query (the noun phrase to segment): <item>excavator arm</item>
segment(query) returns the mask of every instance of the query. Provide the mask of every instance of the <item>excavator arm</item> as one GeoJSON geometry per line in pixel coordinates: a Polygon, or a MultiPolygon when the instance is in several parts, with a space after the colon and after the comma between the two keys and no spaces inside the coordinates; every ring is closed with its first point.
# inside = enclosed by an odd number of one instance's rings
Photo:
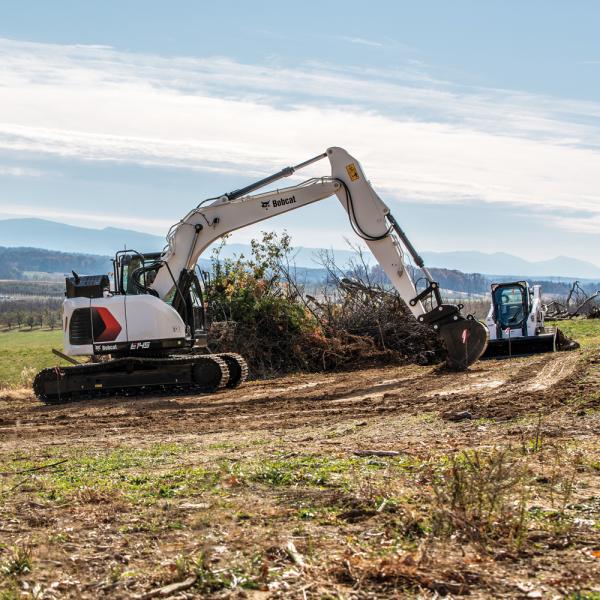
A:
{"type": "Polygon", "coordinates": [[[385,203],[381,200],[366,178],[359,162],[342,148],[332,147],[327,152],[298,165],[291,167],[239,190],[203,202],[172,227],[167,237],[168,243],[161,258],[160,267],[153,282],[149,287],[152,293],[163,299],[167,298],[177,284],[177,280],[193,269],[202,253],[211,243],[230,232],[335,195],[347,212],[352,229],[367,245],[417,320],[430,326],[441,335],[447,350],[447,365],[453,369],[464,369],[477,360],[485,350],[487,343],[487,328],[469,315],[465,317],[460,313],[461,305],[443,304],[438,286],[385,203]],[[331,166],[331,175],[307,181],[301,184],[259,194],[251,195],[255,191],[293,174],[296,170],[327,157],[331,166]],[[403,245],[423,272],[427,280],[427,287],[418,294],[404,261],[403,245]],[[425,309],[426,304],[434,307],[429,310],[425,309]]]}

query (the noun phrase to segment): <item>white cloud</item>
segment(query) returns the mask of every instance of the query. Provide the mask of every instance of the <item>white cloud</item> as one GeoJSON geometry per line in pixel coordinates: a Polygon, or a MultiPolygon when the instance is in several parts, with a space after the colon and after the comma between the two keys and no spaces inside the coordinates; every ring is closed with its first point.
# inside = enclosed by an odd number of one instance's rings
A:
{"type": "MultiPolygon", "coordinates": [[[[304,159],[332,145],[345,146],[360,159],[375,186],[399,201],[446,202],[474,201],[566,210],[586,209],[599,219],[554,220],[555,225],[583,231],[600,231],[600,103],[561,100],[500,90],[464,89],[434,79],[413,67],[386,72],[354,68],[343,70],[325,65],[309,65],[293,69],[240,64],[224,58],[165,57],[130,54],[99,46],[63,46],[0,40],[0,150],[15,153],[54,155],[86,160],[113,161],[259,175],[304,159]]],[[[324,164],[307,170],[307,176],[327,173],[324,164]]]]}
{"type": "Polygon", "coordinates": [[[338,39],[351,43],[355,44],[368,46],[375,47],[382,47],[384,44],[363,38],[357,37],[339,36],[338,39]]]}
{"type": "Polygon", "coordinates": [[[97,214],[89,212],[55,209],[44,207],[35,207],[22,204],[17,205],[0,203],[0,218],[34,218],[54,220],[75,225],[94,228],[102,228],[106,226],[113,226],[121,228],[129,228],[162,234],[173,224],[165,220],[144,218],[140,216],[128,217],[121,214],[112,216],[108,214],[101,213],[97,214]]]}
{"type": "MultiPolygon", "coordinates": [[[[584,217],[559,216],[553,215],[543,216],[544,220],[553,225],[562,229],[576,233],[584,233],[593,235],[597,235],[600,231],[600,214],[595,214],[595,215],[584,217]]],[[[591,258],[595,261],[595,256],[591,258]]]]}
{"type": "Polygon", "coordinates": [[[40,177],[46,173],[40,170],[28,168],[3,165],[0,164],[0,177],[40,177]]]}

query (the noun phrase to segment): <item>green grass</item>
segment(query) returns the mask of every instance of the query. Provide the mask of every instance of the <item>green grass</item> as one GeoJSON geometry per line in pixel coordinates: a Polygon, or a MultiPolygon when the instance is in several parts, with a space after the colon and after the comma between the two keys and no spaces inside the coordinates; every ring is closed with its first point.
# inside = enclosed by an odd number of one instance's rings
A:
{"type": "Polygon", "coordinates": [[[12,576],[30,573],[32,568],[31,556],[31,552],[28,548],[15,547],[10,551],[9,555],[0,562],[0,575],[7,576],[12,576]]]}
{"type": "Polygon", "coordinates": [[[36,372],[40,369],[57,365],[66,365],[67,363],[50,352],[52,348],[62,349],[62,330],[43,330],[35,329],[31,331],[23,329],[6,332],[0,332],[0,387],[7,386],[16,386],[26,384],[27,380],[23,381],[21,376],[25,368],[36,372]]]}
{"type": "MultiPolygon", "coordinates": [[[[67,462],[47,471],[41,472],[29,482],[30,490],[46,501],[63,502],[75,496],[94,502],[106,497],[118,496],[133,503],[151,503],[159,499],[193,495],[205,489],[212,489],[220,480],[222,473],[220,466],[207,470],[202,467],[186,468],[179,467],[179,457],[188,451],[187,447],[174,444],[156,444],[146,449],[123,447],[108,451],[87,452],[75,450],[64,456],[57,454],[48,460],[66,458],[67,462]]],[[[26,469],[37,466],[30,456],[17,454],[11,460],[0,462],[0,466],[6,472],[26,469]]]]}
{"type": "Polygon", "coordinates": [[[306,486],[351,488],[359,473],[370,473],[386,470],[399,473],[408,472],[416,465],[416,460],[409,457],[397,457],[374,460],[370,458],[334,458],[302,455],[286,458],[284,454],[281,458],[263,460],[253,466],[247,474],[250,481],[276,486],[306,486]]]}
{"type": "Polygon", "coordinates": [[[576,319],[572,320],[547,322],[549,325],[556,326],[568,336],[579,342],[583,348],[587,348],[600,346],[600,319],[576,319]]]}

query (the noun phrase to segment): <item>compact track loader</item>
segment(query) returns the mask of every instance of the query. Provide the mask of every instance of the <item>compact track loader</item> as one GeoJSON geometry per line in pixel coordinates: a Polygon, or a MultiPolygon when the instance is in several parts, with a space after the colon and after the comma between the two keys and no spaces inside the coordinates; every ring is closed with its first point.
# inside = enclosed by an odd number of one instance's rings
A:
{"type": "Polygon", "coordinates": [[[545,326],[546,308],[542,302],[540,285],[529,286],[528,282],[523,281],[504,283],[492,283],[491,288],[491,305],[486,319],[486,323],[489,331],[489,342],[483,358],[552,352],[558,350],[558,330],[554,327],[545,326]]]}

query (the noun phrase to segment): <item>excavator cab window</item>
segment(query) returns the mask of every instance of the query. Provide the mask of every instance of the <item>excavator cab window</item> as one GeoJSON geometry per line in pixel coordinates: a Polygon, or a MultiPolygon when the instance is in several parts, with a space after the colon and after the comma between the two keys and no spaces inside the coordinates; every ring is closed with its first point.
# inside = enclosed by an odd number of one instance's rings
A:
{"type": "Polygon", "coordinates": [[[128,264],[123,266],[123,287],[126,294],[131,295],[137,295],[139,292],[135,285],[131,276],[133,272],[143,265],[143,261],[141,257],[135,256],[131,256],[128,264]]]}
{"type": "Polygon", "coordinates": [[[525,289],[518,285],[508,287],[500,286],[494,290],[494,304],[496,308],[497,319],[502,329],[521,327],[524,320],[527,316],[527,307],[529,303],[528,295],[525,289]]]}
{"type": "MultiPolygon", "coordinates": [[[[136,295],[146,293],[136,285],[133,275],[138,269],[151,265],[160,257],[160,253],[152,253],[144,255],[132,250],[118,252],[114,262],[115,266],[115,287],[117,292],[121,294],[136,295]]],[[[149,286],[157,272],[145,270],[142,275],[140,283],[145,286],[149,286]]]]}

